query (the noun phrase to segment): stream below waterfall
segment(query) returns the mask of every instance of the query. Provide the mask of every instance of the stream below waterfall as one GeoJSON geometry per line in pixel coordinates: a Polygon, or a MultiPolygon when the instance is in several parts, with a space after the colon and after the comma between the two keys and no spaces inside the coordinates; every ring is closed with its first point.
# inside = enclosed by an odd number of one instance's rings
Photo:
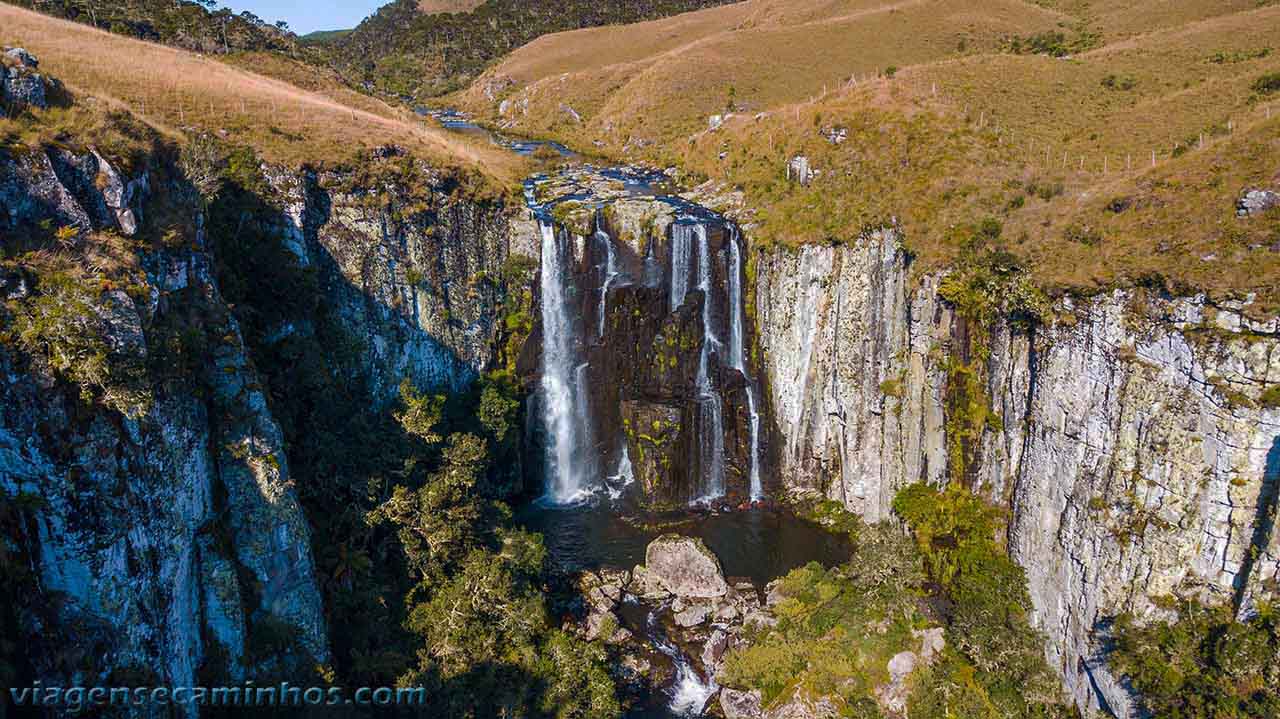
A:
{"type": "MultiPolygon", "coordinates": [[[[554,203],[539,204],[539,185],[557,176],[535,175],[526,182],[526,202],[539,224],[541,332],[540,370],[530,417],[544,447],[542,498],[515,510],[516,522],[544,537],[550,568],[559,577],[573,577],[585,572],[628,571],[645,563],[646,546],[660,535],[675,534],[699,539],[716,555],[731,586],[749,582],[761,599],[767,583],[813,561],[829,567],[849,560],[850,542],[767,502],[761,467],[761,385],[753,378],[746,352],[744,248],[736,226],[715,213],[669,192],[671,184],[661,171],[635,167],[591,167],[564,145],[513,138],[479,126],[456,112],[423,109],[418,113],[433,118],[448,130],[481,138],[526,157],[547,146],[588,174],[622,188],[612,198],[651,200],[673,211],[668,245],[657,251],[652,243],[642,256],[631,255],[629,268],[599,218],[591,231],[571,233],[559,227],[554,203]],[[625,435],[619,452],[608,448],[620,426],[603,433],[591,416],[602,377],[591,376],[592,362],[618,362],[597,350],[610,340],[606,316],[612,292],[637,287],[660,292],[657,305],[676,321],[695,316],[700,334],[685,396],[690,405],[676,423],[693,438],[680,456],[688,458],[681,486],[692,487],[672,503],[684,507],[658,511],[645,505],[632,463],[625,435]],[[726,447],[727,417],[737,417],[737,455],[726,447]],[[586,285],[580,274],[593,256],[597,259],[589,272],[596,284],[586,285]],[[736,485],[726,486],[731,464],[736,485]],[[592,241],[603,251],[590,256],[592,241]]],[[[669,635],[672,602],[645,603],[632,596],[617,609],[618,620],[671,669],[627,715],[633,719],[661,719],[702,716],[720,687],[694,656],[699,650],[669,635]]],[[[554,201],[602,208],[611,201],[581,190],[554,201]]],[[[657,431],[663,423],[648,415],[644,431],[657,431]]]]}

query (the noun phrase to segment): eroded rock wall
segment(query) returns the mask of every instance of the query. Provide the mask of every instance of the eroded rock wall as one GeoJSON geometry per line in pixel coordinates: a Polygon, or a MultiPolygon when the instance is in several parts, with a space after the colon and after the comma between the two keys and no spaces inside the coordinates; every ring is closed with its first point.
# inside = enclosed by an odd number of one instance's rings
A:
{"type": "MultiPolygon", "coordinates": [[[[285,204],[281,230],[302,265],[317,271],[328,308],[337,315],[341,324],[360,340],[375,396],[384,401],[394,398],[400,381],[408,376],[423,391],[461,391],[493,363],[504,268],[510,254],[538,257],[535,223],[513,218],[500,202],[479,202],[456,198],[450,178],[417,161],[417,187],[391,182],[367,184],[350,172],[300,173],[272,170],[267,177],[285,204]]],[[[402,158],[390,157],[382,161],[399,162],[402,158]]]]}
{"type": "MultiPolygon", "coordinates": [[[[1166,299],[1139,292],[1115,292],[1086,300],[1060,301],[1052,324],[1029,330],[1004,324],[993,329],[991,358],[984,368],[987,395],[1000,422],[990,423],[980,443],[977,486],[1010,509],[1009,550],[1027,572],[1037,624],[1049,636],[1048,656],[1081,706],[1107,705],[1120,716],[1128,715],[1129,698],[1101,662],[1099,651],[1107,617],[1126,611],[1157,617],[1157,598],[1175,593],[1235,604],[1241,613],[1277,595],[1280,543],[1274,525],[1280,469],[1280,410],[1262,406],[1261,392],[1280,381],[1280,326],[1246,320],[1241,307],[1214,307],[1201,298],[1166,299]]],[[[916,481],[947,482],[946,358],[954,349],[959,323],[937,293],[938,277],[910,278],[910,264],[892,232],[872,234],[855,247],[766,250],[756,257],[756,305],[760,345],[780,443],[783,480],[792,491],[821,493],[874,521],[888,516],[896,490],[916,481]]]]}
{"type": "MultiPolygon", "coordinates": [[[[191,247],[145,251],[137,259],[143,278],[127,291],[102,285],[89,274],[79,296],[84,307],[62,308],[85,334],[101,339],[110,376],[128,371],[128,387],[86,396],[39,352],[24,351],[11,337],[0,349],[0,487],[6,503],[20,511],[26,531],[3,541],[22,545],[35,570],[35,596],[22,597],[22,632],[36,677],[60,686],[106,684],[110,674],[149,683],[192,686],[201,670],[235,679],[291,665],[309,668],[329,658],[324,617],[313,571],[308,524],[296,499],[280,431],[270,411],[238,326],[223,302],[201,237],[191,247]],[[183,337],[201,352],[185,354],[185,364],[172,365],[155,354],[166,346],[161,338],[191,317],[202,318],[197,332],[183,337]],[[249,638],[263,628],[293,632],[297,646],[290,657],[255,657],[249,638]]],[[[61,227],[133,235],[149,180],[145,174],[125,180],[97,153],[78,155],[59,150],[0,160],[0,231],[6,243],[17,241],[19,228],[47,220],[61,227]],[[75,181],[91,170],[98,183],[75,181]]],[[[21,269],[0,277],[0,295],[17,306],[50,289],[21,269]]],[[[88,355],[73,359],[73,369],[93,360],[88,355]]]]}

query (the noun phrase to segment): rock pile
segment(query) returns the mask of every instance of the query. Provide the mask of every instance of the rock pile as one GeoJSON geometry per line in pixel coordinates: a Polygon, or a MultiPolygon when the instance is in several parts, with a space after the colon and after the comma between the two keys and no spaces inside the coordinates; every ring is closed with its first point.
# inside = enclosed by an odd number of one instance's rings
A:
{"type": "Polygon", "coordinates": [[[37,72],[38,60],[23,48],[6,48],[0,58],[0,118],[25,106],[44,108],[48,106],[45,78],[37,72]]]}

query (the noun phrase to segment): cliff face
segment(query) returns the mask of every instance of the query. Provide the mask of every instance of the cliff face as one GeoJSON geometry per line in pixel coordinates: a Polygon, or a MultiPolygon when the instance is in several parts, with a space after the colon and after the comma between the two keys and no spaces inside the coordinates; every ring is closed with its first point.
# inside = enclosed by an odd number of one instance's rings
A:
{"type": "MultiPolygon", "coordinates": [[[[108,677],[93,672],[135,672],[172,685],[191,685],[198,671],[225,672],[234,679],[294,662],[304,666],[328,660],[324,617],[312,570],[308,524],[296,500],[280,430],[271,415],[237,324],[222,300],[202,238],[193,247],[141,253],[136,259],[141,274],[127,292],[89,277],[61,283],[20,270],[4,274],[0,290],[14,312],[67,312],[59,321],[33,330],[50,349],[49,357],[6,343],[0,351],[0,491],[25,508],[23,536],[4,539],[23,546],[35,565],[37,596],[23,597],[22,633],[38,678],[63,685],[103,683],[108,677]],[[255,631],[290,631],[297,646],[289,657],[256,655],[249,639],[255,631]],[[81,392],[65,375],[87,372],[100,358],[107,369],[96,393],[81,392]],[[180,337],[187,348],[180,375],[164,359],[180,337]],[[56,366],[63,351],[75,352],[69,368],[56,366]],[[193,315],[202,318],[197,330],[184,323],[193,315]]],[[[47,221],[61,227],[134,235],[150,179],[145,173],[126,180],[100,155],[53,151],[0,161],[0,225],[7,242],[17,241],[17,229],[47,221]]]]}
{"type": "MultiPolygon", "coordinates": [[[[1026,570],[1036,611],[1034,622],[1049,636],[1048,656],[1081,706],[1107,706],[1127,717],[1131,700],[1100,662],[1106,618],[1127,610],[1146,617],[1160,614],[1154,599],[1176,593],[1232,603],[1246,615],[1259,600],[1277,597],[1280,539],[1273,530],[1280,482],[1280,410],[1262,406],[1261,394],[1280,379],[1280,326],[1246,320],[1239,307],[1213,307],[1200,298],[1170,299],[1137,292],[1117,292],[1086,300],[1060,301],[1053,324],[1030,330],[1004,323],[994,329],[982,379],[994,413],[976,441],[975,486],[1010,509],[1009,550],[1026,570]]],[[[874,521],[887,517],[895,491],[916,480],[940,484],[948,479],[948,354],[955,351],[964,326],[938,297],[939,277],[908,283],[909,261],[892,233],[879,233],[855,247],[766,251],[757,258],[756,285],[760,342],[780,436],[783,479],[793,491],[817,491],[874,521]]]]}
{"type": "Polygon", "coordinates": [[[312,501],[291,474],[284,429],[298,418],[274,403],[310,390],[283,366],[298,348],[344,353],[329,377],[352,391],[352,404],[378,414],[395,398],[405,377],[426,392],[461,392],[494,362],[510,254],[537,255],[535,222],[512,218],[501,201],[472,198],[458,180],[387,147],[353,170],[289,171],[241,162],[233,183],[207,211],[165,152],[130,160],[142,169],[127,171],[94,149],[0,150],[0,241],[7,256],[21,259],[0,273],[0,370],[0,522],[7,556],[28,558],[35,571],[12,628],[31,648],[28,670],[53,685],[92,684],[125,677],[172,685],[275,675],[302,676],[330,659],[324,609],[312,557],[312,501]],[[289,280],[287,290],[265,287],[274,276],[289,280]],[[160,229],[146,223],[151,213],[164,218],[160,229]],[[274,274],[262,260],[290,267],[274,274]]]}
{"type": "MultiPolygon", "coordinates": [[[[536,228],[529,222],[513,221],[501,204],[454,200],[450,180],[424,164],[414,162],[414,188],[396,180],[372,182],[348,172],[300,173],[272,170],[267,177],[284,206],[281,233],[302,266],[316,271],[325,303],[340,323],[362,343],[363,365],[370,374],[372,394],[381,402],[394,397],[400,381],[408,377],[423,391],[458,392],[465,388],[493,362],[498,331],[497,313],[505,290],[501,275],[510,253],[536,257],[536,228]]],[[[375,161],[391,165],[402,160],[393,154],[375,161]]],[[[277,339],[300,328],[281,327],[277,339]]]]}

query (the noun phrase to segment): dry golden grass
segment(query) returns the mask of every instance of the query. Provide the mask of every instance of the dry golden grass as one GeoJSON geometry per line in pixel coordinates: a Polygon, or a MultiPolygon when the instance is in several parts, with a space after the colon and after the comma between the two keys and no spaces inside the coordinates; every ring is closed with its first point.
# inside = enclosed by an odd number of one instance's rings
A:
{"type": "Polygon", "coordinates": [[[1235,204],[1244,188],[1280,185],[1280,96],[1258,98],[1252,84],[1264,73],[1280,72],[1280,5],[1253,0],[972,2],[957,0],[888,3],[870,0],[754,1],[626,28],[603,28],[545,37],[512,55],[485,78],[509,77],[516,83],[496,100],[485,95],[485,80],[461,97],[462,104],[496,121],[583,147],[593,142],[616,157],[680,165],[694,175],[744,190],[755,239],[790,244],[855,240],[864,227],[899,222],[922,270],[938,269],[956,260],[968,224],[995,217],[1004,227],[1003,241],[1047,288],[1097,289],[1157,281],[1182,291],[1203,290],[1219,298],[1257,293],[1256,312],[1280,311],[1280,217],[1236,219],[1235,204]],[[1056,30],[1072,37],[1082,28],[1099,35],[1102,46],[1069,60],[1003,53],[1008,37],[1056,30]],[[803,153],[822,173],[808,189],[785,180],[786,162],[803,153]],[[732,86],[737,114],[718,131],[707,131],[707,116],[724,112],[732,86]],[[848,141],[834,146],[819,132],[835,125],[848,130],[848,141]],[[896,76],[865,81],[867,72],[898,66],[896,76]],[[511,99],[505,119],[494,112],[501,99],[511,99]],[[575,122],[560,106],[571,106],[584,120],[575,122]]]}
{"type": "Polygon", "coordinates": [[[517,83],[505,96],[529,110],[514,114],[517,128],[534,134],[572,137],[575,141],[601,142],[614,152],[638,141],[665,146],[705,127],[710,115],[723,113],[731,100],[740,111],[753,112],[804,99],[838,88],[854,76],[864,78],[892,67],[904,67],[983,49],[994,50],[1006,36],[1053,29],[1063,17],[1017,0],[902,0],[894,2],[863,0],[755,0],[622,28],[599,28],[547,36],[515,52],[460,98],[464,107],[497,120],[495,104],[484,91],[490,80],[506,77],[517,83]],[[560,105],[570,105],[586,121],[580,125],[560,105]]]}
{"type": "Polygon", "coordinates": [[[686,153],[685,165],[704,175],[746,188],[750,204],[759,205],[760,236],[787,243],[853,239],[862,227],[898,220],[924,269],[936,269],[954,261],[962,236],[951,229],[992,216],[1002,221],[1008,248],[1026,261],[1041,286],[1089,291],[1156,281],[1182,292],[1204,291],[1217,298],[1257,295],[1256,313],[1280,311],[1280,216],[1237,219],[1235,204],[1244,188],[1280,187],[1280,98],[1257,98],[1250,85],[1263,73],[1280,71],[1280,56],[1252,57],[1259,48],[1280,46],[1280,7],[1269,7],[1144,36],[1070,60],[1004,55],[967,58],[914,67],[893,78],[819,101],[781,109],[758,122],[742,117],[718,133],[702,136],[686,153]],[[781,178],[786,157],[805,153],[824,174],[809,188],[797,188],[781,178]],[[838,147],[823,141],[816,130],[830,124],[850,128],[850,140],[838,147]],[[1110,75],[1135,79],[1130,90],[1108,89],[1102,82],[1110,75]],[[1219,53],[1252,59],[1220,63],[1209,60],[1219,53]],[[1076,241],[1082,228],[1098,240],[1097,245],[1076,241]]]}
{"type": "Polygon", "coordinates": [[[419,11],[424,14],[457,13],[470,12],[483,3],[485,0],[419,0],[418,7],[419,11]]]}
{"type": "Polygon", "coordinates": [[[1135,34],[1141,34],[1164,28],[1180,26],[1192,22],[1249,10],[1272,3],[1270,0],[1166,0],[1036,0],[1036,4],[1061,11],[1105,31],[1109,40],[1135,34]]]}
{"type": "MultiPolygon", "coordinates": [[[[310,90],[208,58],[163,46],[137,41],[0,3],[0,43],[26,48],[41,59],[41,70],[62,80],[74,94],[92,96],[127,109],[162,131],[176,137],[191,129],[220,132],[230,139],[254,146],[267,161],[291,164],[346,160],[362,150],[397,143],[424,157],[443,164],[475,169],[507,185],[520,176],[523,167],[508,154],[428,126],[404,111],[350,93],[325,80],[314,80],[310,90]]],[[[275,74],[306,74],[301,68],[288,68],[287,60],[277,59],[265,62],[275,74]]]]}

